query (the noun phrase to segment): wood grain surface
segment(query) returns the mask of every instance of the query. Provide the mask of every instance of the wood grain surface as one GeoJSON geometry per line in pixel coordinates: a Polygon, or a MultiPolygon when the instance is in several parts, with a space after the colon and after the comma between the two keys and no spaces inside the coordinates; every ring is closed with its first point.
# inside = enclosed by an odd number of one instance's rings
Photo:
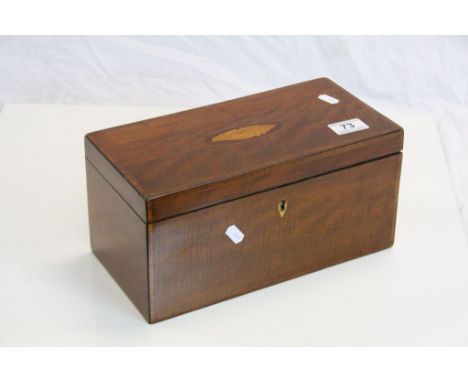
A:
{"type": "Polygon", "coordinates": [[[86,161],[90,239],[92,251],[104,266],[144,317],[149,321],[149,299],[148,270],[147,266],[148,258],[147,233],[147,226],[134,212],[129,206],[99,173],[90,162],[86,161]]]}
{"type": "Polygon", "coordinates": [[[86,154],[100,172],[128,202],[144,222],[153,222],[264,190],[349,165],[384,156],[402,150],[403,133],[400,127],[352,95],[329,79],[322,78],[234,100],[92,133],[86,136],[86,154]],[[339,136],[326,125],[358,117],[368,125],[369,129],[339,136]],[[333,105],[318,99],[320,94],[327,94],[341,100],[338,104],[333,105]],[[259,130],[247,126],[276,126],[258,135],[259,130]],[[212,142],[213,137],[224,137],[224,142],[212,142]],[[250,139],[225,139],[245,137],[250,139]]]}
{"type": "Polygon", "coordinates": [[[247,197],[155,223],[149,225],[150,322],[156,322],[329,266],[383,249],[392,245],[394,238],[399,180],[402,154],[395,154],[390,156],[247,197]],[[233,223],[246,235],[241,243],[235,244],[226,236],[225,231],[233,223]],[[287,211],[282,219],[278,213],[278,202],[287,201],[287,211]]]}

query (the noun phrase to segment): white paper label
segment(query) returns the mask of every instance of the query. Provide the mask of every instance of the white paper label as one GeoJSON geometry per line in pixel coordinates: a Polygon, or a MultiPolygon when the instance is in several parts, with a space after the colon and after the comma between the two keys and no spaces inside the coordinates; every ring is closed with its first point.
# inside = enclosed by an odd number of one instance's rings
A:
{"type": "Polygon", "coordinates": [[[235,225],[231,225],[226,229],[225,234],[236,244],[240,243],[244,239],[244,235],[242,231],[235,225]]]}
{"type": "Polygon", "coordinates": [[[340,135],[351,133],[369,128],[369,126],[359,119],[358,118],[354,118],[354,119],[344,121],[336,123],[330,124],[327,126],[331,129],[337,134],[340,135]]]}
{"type": "Polygon", "coordinates": [[[318,96],[319,99],[326,102],[331,104],[335,104],[339,103],[339,100],[333,97],[326,94],[322,94],[318,96]]]}

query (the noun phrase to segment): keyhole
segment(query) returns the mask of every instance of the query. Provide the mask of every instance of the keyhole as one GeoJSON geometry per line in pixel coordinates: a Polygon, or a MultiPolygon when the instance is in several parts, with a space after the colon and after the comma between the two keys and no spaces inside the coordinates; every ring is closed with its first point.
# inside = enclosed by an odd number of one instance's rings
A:
{"type": "Polygon", "coordinates": [[[286,212],[287,206],[287,202],[285,200],[281,200],[278,205],[278,209],[280,217],[283,218],[286,212]]]}

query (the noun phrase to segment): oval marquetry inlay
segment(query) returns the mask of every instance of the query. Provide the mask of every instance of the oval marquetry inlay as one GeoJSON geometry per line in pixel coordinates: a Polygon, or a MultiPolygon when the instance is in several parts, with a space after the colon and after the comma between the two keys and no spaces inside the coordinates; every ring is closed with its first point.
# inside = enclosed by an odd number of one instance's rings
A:
{"type": "Polygon", "coordinates": [[[254,124],[230,130],[222,133],[215,136],[210,140],[213,142],[238,141],[254,138],[265,134],[272,130],[276,125],[274,124],[254,124]]]}

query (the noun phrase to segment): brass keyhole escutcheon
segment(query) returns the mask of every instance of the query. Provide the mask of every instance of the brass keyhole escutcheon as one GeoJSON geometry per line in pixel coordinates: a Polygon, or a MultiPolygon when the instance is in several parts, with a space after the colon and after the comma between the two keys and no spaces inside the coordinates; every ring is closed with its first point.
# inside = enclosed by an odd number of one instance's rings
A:
{"type": "Polygon", "coordinates": [[[278,205],[278,211],[281,218],[283,218],[286,212],[287,208],[287,202],[285,200],[281,200],[278,205]]]}

